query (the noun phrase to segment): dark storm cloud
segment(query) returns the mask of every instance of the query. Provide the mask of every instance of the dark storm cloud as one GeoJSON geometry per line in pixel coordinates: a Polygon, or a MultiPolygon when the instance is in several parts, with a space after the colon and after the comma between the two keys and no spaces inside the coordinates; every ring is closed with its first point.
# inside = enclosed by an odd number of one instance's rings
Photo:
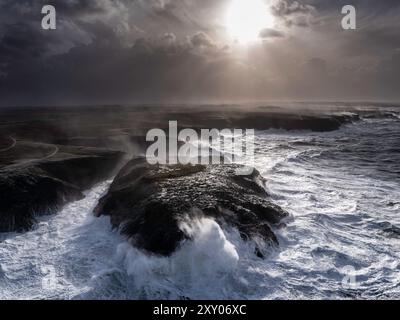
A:
{"type": "Polygon", "coordinates": [[[272,0],[271,10],[276,19],[274,28],[260,29],[261,44],[247,48],[245,55],[223,36],[224,28],[220,19],[230,0],[84,0],[24,1],[0,0],[0,103],[4,105],[24,104],[115,103],[144,102],[249,100],[282,98],[287,99],[342,99],[350,98],[399,99],[400,41],[399,23],[400,5],[398,1],[384,0],[380,1],[358,0],[351,1],[357,8],[359,30],[347,32],[340,28],[341,9],[348,1],[298,0],[272,0]],[[45,31],[40,28],[41,15],[40,8],[43,3],[55,4],[57,11],[57,31],[45,31]]]}
{"type": "Polygon", "coordinates": [[[25,59],[30,58],[35,58],[41,56],[43,52],[42,39],[39,32],[27,25],[23,24],[10,25],[7,33],[3,35],[1,41],[1,45],[0,56],[2,61],[9,61],[25,59]]]}
{"type": "Polygon", "coordinates": [[[213,41],[208,35],[203,32],[198,32],[200,33],[197,33],[191,37],[191,42],[195,47],[214,48],[216,47],[215,43],[213,41]]]}
{"type": "MultiPolygon", "coordinates": [[[[33,55],[29,52],[40,52],[43,44],[41,37],[32,37],[32,42],[24,42],[24,47],[18,46],[20,36],[2,40],[0,52],[14,59],[6,67],[7,76],[2,81],[0,92],[5,99],[10,94],[23,98],[33,104],[40,104],[43,97],[50,103],[60,101],[75,103],[80,100],[86,103],[112,103],[112,101],[128,101],[134,99],[141,101],[149,99],[161,102],[163,98],[172,98],[176,95],[188,99],[195,96],[206,95],[213,85],[208,78],[214,71],[225,54],[225,49],[216,45],[206,33],[199,32],[178,42],[174,34],[166,33],[157,37],[137,39],[132,46],[125,46],[113,28],[99,21],[85,28],[95,34],[91,44],[76,46],[64,54],[50,56],[45,59],[40,59],[39,55],[33,55]],[[10,43],[15,43],[24,56],[17,57],[11,52],[10,43]],[[23,91],[23,95],[19,95],[17,91],[23,91]]],[[[26,36],[32,36],[28,33],[21,33],[26,36]]],[[[11,32],[7,37],[11,37],[11,32]]]]}
{"type": "Polygon", "coordinates": [[[283,0],[281,1],[276,1],[274,5],[271,8],[272,13],[278,16],[289,16],[297,14],[308,14],[312,13],[316,10],[313,6],[306,4],[304,4],[294,0],[283,0]]]}
{"type": "Polygon", "coordinates": [[[160,17],[170,21],[179,23],[183,23],[183,21],[180,16],[179,9],[179,5],[175,2],[177,1],[167,1],[160,0],[156,1],[150,1],[150,6],[152,10],[152,13],[160,17]]]}
{"type": "Polygon", "coordinates": [[[329,1],[321,0],[302,0],[303,3],[314,7],[320,11],[327,11],[331,12],[338,11],[340,12],[342,7],[346,5],[352,5],[359,9],[363,9],[368,11],[371,13],[384,13],[388,11],[392,10],[400,5],[399,1],[395,0],[378,0],[380,1],[372,0],[333,0],[329,1]]]}
{"type": "Polygon", "coordinates": [[[312,21],[313,15],[317,12],[314,6],[307,4],[305,4],[295,0],[278,0],[273,2],[271,9],[272,14],[282,19],[287,26],[292,26],[305,27],[309,26],[312,21]]]}
{"type": "Polygon", "coordinates": [[[274,29],[266,28],[262,30],[261,30],[259,35],[261,39],[276,38],[280,38],[284,37],[284,33],[280,31],[274,29]]]}
{"type": "Polygon", "coordinates": [[[53,0],[51,1],[44,1],[43,3],[47,4],[51,4],[55,6],[59,11],[66,14],[70,16],[79,16],[90,15],[103,14],[107,12],[107,10],[111,8],[113,2],[106,0],[86,1],[64,0],[53,0]]]}

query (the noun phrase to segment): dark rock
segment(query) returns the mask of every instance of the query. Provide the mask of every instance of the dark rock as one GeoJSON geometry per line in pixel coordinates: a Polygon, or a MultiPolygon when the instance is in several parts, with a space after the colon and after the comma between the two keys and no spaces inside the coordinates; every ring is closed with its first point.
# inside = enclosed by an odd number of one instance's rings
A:
{"type": "Polygon", "coordinates": [[[0,168],[0,223],[0,232],[22,231],[29,230],[35,224],[35,216],[54,213],[67,202],[77,200],[83,197],[82,191],[111,176],[122,157],[123,153],[90,149],[73,149],[62,149],[52,158],[33,161],[27,161],[0,168]]]}
{"type": "Polygon", "coordinates": [[[400,238],[400,228],[394,225],[389,224],[391,225],[390,226],[382,230],[391,237],[396,238],[400,238]]]}
{"type": "MultiPolygon", "coordinates": [[[[278,240],[272,230],[272,226],[279,223],[287,214],[284,210],[267,200],[267,195],[263,186],[264,180],[256,170],[249,176],[238,176],[235,171],[242,166],[236,165],[184,166],[180,165],[171,166],[149,165],[142,157],[131,161],[122,169],[111,186],[108,194],[101,199],[95,211],[96,215],[110,215],[113,226],[121,229],[121,232],[129,238],[135,246],[155,254],[168,255],[174,252],[181,241],[190,238],[179,227],[180,222],[189,217],[193,218],[199,215],[213,218],[221,224],[226,224],[236,227],[244,239],[261,239],[272,244],[278,244],[278,240]]],[[[257,255],[262,256],[261,252],[257,251],[257,255]]]]}
{"type": "Polygon", "coordinates": [[[398,202],[391,202],[393,201],[389,202],[388,201],[387,206],[392,207],[393,207],[399,204],[398,202]]]}
{"type": "Polygon", "coordinates": [[[339,129],[344,124],[359,120],[359,116],[355,114],[320,115],[306,114],[269,114],[260,112],[238,117],[232,117],[230,126],[242,128],[253,128],[257,130],[275,129],[296,130],[309,130],[317,132],[333,131],[339,129]]]}
{"type": "Polygon", "coordinates": [[[35,222],[34,218],[36,214],[40,214],[44,215],[53,212],[61,205],[69,201],[77,200],[83,197],[80,189],[73,185],[50,176],[44,171],[38,168],[31,168],[27,169],[7,172],[1,172],[0,181],[0,192],[8,196],[0,198],[0,232],[23,231],[32,228],[35,222]]]}

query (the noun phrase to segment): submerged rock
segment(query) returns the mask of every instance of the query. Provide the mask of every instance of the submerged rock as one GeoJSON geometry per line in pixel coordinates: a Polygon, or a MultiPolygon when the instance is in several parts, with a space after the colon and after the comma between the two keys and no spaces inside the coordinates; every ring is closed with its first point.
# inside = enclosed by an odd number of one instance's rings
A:
{"type": "Polygon", "coordinates": [[[51,158],[25,161],[21,159],[19,163],[0,168],[0,224],[0,232],[24,231],[30,229],[34,225],[36,216],[54,213],[67,202],[83,198],[82,192],[97,183],[109,177],[120,161],[123,154],[119,152],[80,148],[72,148],[64,149],[60,147],[58,154],[51,158]]]}
{"type": "MultiPolygon", "coordinates": [[[[134,246],[149,252],[162,255],[169,255],[174,252],[181,242],[191,237],[181,230],[180,223],[200,215],[213,218],[221,224],[226,224],[237,228],[243,239],[263,240],[272,244],[279,244],[271,227],[281,221],[287,214],[284,210],[267,200],[267,195],[263,186],[264,180],[256,169],[251,176],[239,176],[236,171],[242,166],[232,164],[228,165],[188,166],[178,165],[170,166],[150,165],[142,158],[137,158],[129,162],[120,172],[111,186],[109,192],[100,201],[95,211],[95,215],[110,215],[113,226],[121,229],[122,233],[128,237],[134,246]]],[[[262,252],[257,249],[257,255],[262,256],[262,252]]]]}

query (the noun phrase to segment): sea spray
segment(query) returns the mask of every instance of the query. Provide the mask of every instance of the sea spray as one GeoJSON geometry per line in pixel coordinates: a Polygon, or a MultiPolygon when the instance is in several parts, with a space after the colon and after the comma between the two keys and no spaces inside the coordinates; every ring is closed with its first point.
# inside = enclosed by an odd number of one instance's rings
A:
{"type": "Polygon", "coordinates": [[[128,275],[133,277],[137,292],[143,294],[145,298],[154,298],[155,292],[168,291],[176,298],[182,298],[188,295],[195,296],[212,296],[225,288],[224,280],[228,277],[232,276],[236,269],[239,261],[239,255],[235,247],[227,238],[220,226],[214,220],[207,218],[200,218],[181,223],[181,228],[192,240],[187,241],[173,254],[169,257],[162,257],[148,254],[138,250],[127,243],[122,243],[118,248],[118,256],[125,264],[128,275]]]}
{"type": "Polygon", "coordinates": [[[268,194],[292,214],[293,218],[286,228],[276,232],[281,244],[262,260],[254,256],[254,243],[242,241],[238,232],[222,225],[217,227],[215,221],[206,222],[202,219],[186,223],[190,226],[186,232],[197,235],[192,241],[185,242],[175,254],[167,258],[150,256],[133,248],[115,231],[111,230],[109,219],[91,217],[91,209],[108,188],[108,182],[92,189],[83,200],[67,205],[57,216],[43,217],[35,230],[22,234],[0,234],[0,298],[36,299],[55,298],[112,299],[167,298],[232,299],[291,299],[296,298],[315,299],[338,298],[400,298],[399,263],[400,259],[399,240],[395,230],[400,226],[399,207],[400,190],[398,181],[400,158],[399,160],[400,124],[398,119],[378,117],[366,119],[354,124],[349,124],[334,132],[322,133],[299,131],[267,130],[256,134],[257,150],[256,167],[268,180],[268,194]],[[32,261],[56,265],[59,279],[57,291],[43,290],[41,286],[42,272],[32,261]],[[349,265],[356,273],[356,290],[341,286],[349,265]],[[138,257],[136,273],[127,268],[138,257]],[[190,278],[197,273],[202,275],[192,284],[190,278]],[[234,251],[227,250],[226,243],[233,244],[234,251]],[[207,276],[213,270],[217,270],[215,275],[207,276]],[[201,258],[204,262],[193,266],[201,258]],[[297,161],[287,161],[297,156],[297,161]],[[235,257],[234,252],[240,256],[239,261],[235,257]],[[212,269],[200,269],[205,266],[212,269]]]}

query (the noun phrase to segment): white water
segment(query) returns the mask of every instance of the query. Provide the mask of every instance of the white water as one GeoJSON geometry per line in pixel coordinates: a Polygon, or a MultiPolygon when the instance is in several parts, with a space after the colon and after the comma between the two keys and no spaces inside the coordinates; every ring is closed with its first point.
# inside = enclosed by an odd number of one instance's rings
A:
{"type": "Polygon", "coordinates": [[[131,247],[111,228],[107,218],[93,218],[90,213],[99,198],[108,188],[109,181],[92,189],[85,199],[66,206],[58,215],[43,218],[36,229],[28,233],[2,235],[0,239],[0,298],[66,299],[147,299],[151,298],[277,299],[305,298],[312,299],[341,298],[400,298],[400,238],[396,227],[400,227],[399,122],[394,120],[368,120],[328,133],[269,131],[257,133],[256,166],[268,180],[267,188],[274,201],[289,211],[292,217],[285,228],[276,231],[280,242],[280,248],[272,249],[265,261],[254,256],[254,244],[243,242],[236,231],[219,225],[209,219],[185,222],[181,228],[194,236],[194,242],[186,242],[178,252],[168,258],[149,256],[131,247]],[[341,283],[350,270],[355,270],[353,286],[345,286],[341,283]]]}
{"type": "MultiPolygon", "coordinates": [[[[217,298],[227,294],[243,283],[234,277],[239,261],[239,255],[235,246],[228,241],[225,234],[217,223],[209,219],[202,219],[183,223],[181,228],[194,237],[194,241],[185,243],[179,251],[170,258],[149,256],[132,247],[115,231],[111,230],[109,218],[94,218],[91,213],[98,200],[109,186],[110,181],[101,184],[92,189],[84,199],[67,205],[59,214],[41,218],[37,227],[32,231],[21,234],[12,233],[0,235],[0,299],[109,299],[178,298],[217,298]],[[228,289],[227,284],[232,284],[228,289]]],[[[239,242],[240,236],[233,230],[232,236],[239,242]]]]}
{"type": "Polygon", "coordinates": [[[40,218],[38,226],[32,231],[20,234],[13,233],[0,235],[0,299],[68,299],[88,290],[90,285],[91,277],[99,271],[109,267],[115,254],[115,247],[121,240],[111,229],[109,219],[105,218],[96,219],[90,213],[99,198],[107,189],[111,181],[100,184],[88,193],[85,199],[67,205],[59,214],[40,218]]]}
{"type": "Polygon", "coordinates": [[[263,292],[264,298],[381,298],[400,298],[400,234],[384,231],[389,228],[396,230],[400,225],[400,170],[400,122],[391,120],[369,120],[350,125],[332,133],[276,132],[271,131],[260,134],[258,142],[260,147],[255,165],[268,179],[267,188],[275,202],[288,210],[294,218],[287,228],[280,231],[281,250],[277,255],[269,258],[261,267],[265,276],[264,281],[269,288],[263,292]],[[353,286],[343,286],[342,281],[353,268],[356,281],[353,286]],[[262,146],[269,145],[268,151],[262,146]]]}

